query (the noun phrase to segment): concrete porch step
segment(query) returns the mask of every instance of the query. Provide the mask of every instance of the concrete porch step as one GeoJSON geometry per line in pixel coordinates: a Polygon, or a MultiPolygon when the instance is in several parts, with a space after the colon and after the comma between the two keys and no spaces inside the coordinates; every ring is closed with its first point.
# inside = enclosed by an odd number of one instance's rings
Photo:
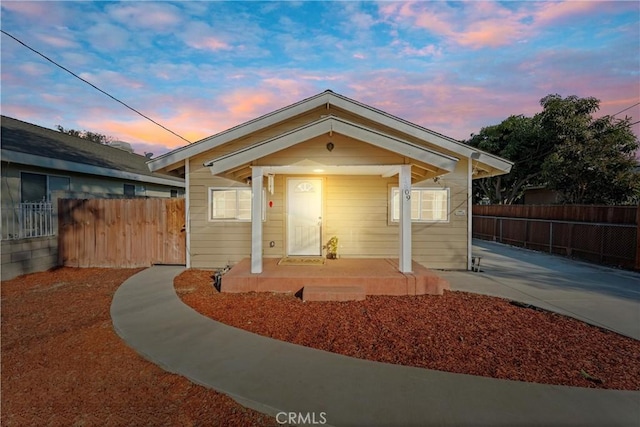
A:
{"type": "Polygon", "coordinates": [[[312,285],[308,286],[304,286],[302,296],[303,301],[360,301],[365,300],[366,296],[365,290],[363,286],[325,286],[312,285]]]}

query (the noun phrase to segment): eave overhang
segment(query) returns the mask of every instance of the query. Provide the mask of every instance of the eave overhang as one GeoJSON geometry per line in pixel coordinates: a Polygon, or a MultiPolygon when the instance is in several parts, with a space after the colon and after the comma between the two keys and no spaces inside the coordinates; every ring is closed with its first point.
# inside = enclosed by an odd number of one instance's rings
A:
{"type": "Polygon", "coordinates": [[[131,172],[90,165],[81,163],[18,152],[2,149],[1,154],[2,161],[64,171],[72,172],[91,175],[128,180],[181,188],[185,188],[185,183],[183,179],[177,178],[164,177],[157,175],[153,176],[131,172]]]}

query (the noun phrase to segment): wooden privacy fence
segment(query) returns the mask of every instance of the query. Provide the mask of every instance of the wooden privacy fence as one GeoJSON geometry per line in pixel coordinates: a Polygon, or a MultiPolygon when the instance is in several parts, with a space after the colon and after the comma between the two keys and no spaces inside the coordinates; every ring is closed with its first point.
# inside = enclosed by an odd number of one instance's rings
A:
{"type": "Polygon", "coordinates": [[[60,199],[58,205],[59,265],[78,267],[117,267],[122,268],[143,267],[155,264],[186,264],[185,246],[185,199],[60,199]]]}
{"type": "Polygon", "coordinates": [[[488,206],[473,206],[473,236],[479,238],[582,259],[603,264],[618,266],[624,268],[640,270],[640,206],[589,206],[569,205],[565,206],[511,205],[492,205],[488,206]]]}

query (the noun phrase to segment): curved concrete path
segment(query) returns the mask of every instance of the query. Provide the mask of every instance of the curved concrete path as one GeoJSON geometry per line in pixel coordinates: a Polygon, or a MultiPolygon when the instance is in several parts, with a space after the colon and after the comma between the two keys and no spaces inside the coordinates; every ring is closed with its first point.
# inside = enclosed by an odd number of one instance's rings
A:
{"type": "Polygon", "coordinates": [[[130,278],[116,292],[110,309],[115,330],[129,345],[146,358],[167,370],[184,376],[193,381],[229,395],[243,405],[274,416],[281,412],[295,412],[317,423],[326,419],[326,425],[343,426],[449,426],[508,425],[637,426],[640,421],[640,392],[611,391],[533,384],[442,372],[360,360],[270,339],[228,326],[202,316],[181,302],[173,288],[173,278],[182,271],[182,267],[156,266],[143,271],[130,278]]]}

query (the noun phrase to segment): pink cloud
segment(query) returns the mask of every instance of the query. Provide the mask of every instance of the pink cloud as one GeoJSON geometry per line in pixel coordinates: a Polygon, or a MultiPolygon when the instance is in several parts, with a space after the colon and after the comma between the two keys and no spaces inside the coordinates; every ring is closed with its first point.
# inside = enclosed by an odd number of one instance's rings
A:
{"type": "Polygon", "coordinates": [[[632,2],[595,2],[579,1],[557,2],[521,2],[517,8],[506,7],[496,2],[486,1],[472,1],[451,6],[443,2],[414,2],[383,4],[380,8],[380,13],[387,22],[418,27],[437,35],[454,44],[475,48],[504,46],[519,40],[525,40],[532,34],[550,25],[557,25],[565,21],[574,20],[579,17],[586,17],[599,11],[624,8],[637,13],[637,5],[632,2]]]}
{"type": "MultiPolygon", "coordinates": [[[[215,103],[205,99],[193,99],[186,96],[164,95],[145,101],[157,105],[167,105],[170,97],[173,112],[155,115],[152,110],[147,115],[193,143],[197,141],[296,102],[317,92],[304,83],[300,83],[297,79],[286,79],[269,77],[264,79],[259,87],[233,89],[216,97],[215,103]]],[[[90,129],[132,143],[135,147],[154,146],[156,155],[160,153],[161,147],[165,147],[165,151],[186,145],[185,141],[141,117],[133,121],[128,119],[119,121],[115,114],[91,109],[80,122],[83,129],[90,129]]]]}
{"type": "Polygon", "coordinates": [[[253,117],[258,114],[258,111],[264,111],[264,108],[274,102],[274,94],[263,91],[257,91],[250,89],[242,89],[221,98],[222,102],[226,105],[228,110],[232,115],[245,118],[253,117]]]}
{"type": "Polygon", "coordinates": [[[34,1],[6,1],[1,3],[1,8],[21,15],[36,22],[46,22],[51,25],[52,24],[62,25],[67,19],[71,19],[72,14],[65,13],[66,6],[62,3],[58,2],[34,1]]]}
{"type": "Polygon", "coordinates": [[[522,25],[508,20],[497,19],[495,20],[486,20],[469,26],[468,30],[463,32],[458,33],[453,37],[460,45],[478,48],[483,47],[497,47],[513,43],[513,41],[522,38],[524,32],[522,25]]]}
{"type": "Polygon", "coordinates": [[[97,73],[80,73],[79,76],[104,90],[108,92],[113,92],[113,89],[125,87],[132,89],[139,89],[144,87],[144,83],[141,81],[126,77],[120,73],[107,70],[103,70],[97,73]]]}
{"type": "Polygon", "coordinates": [[[544,2],[539,5],[538,10],[534,12],[535,22],[539,24],[549,25],[565,19],[572,19],[579,15],[583,15],[602,10],[602,8],[610,8],[614,2],[604,2],[606,3],[591,1],[566,1],[564,2],[544,2]]]}
{"type": "Polygon", "coordinates": [[[189,43],[188,44],[192,47],[199,49],[205,49],[214,51],[223,50],[227,50],[231,47],[225,42],[221,40],[214,37],[205,37],[198,40],[194,40],[189,43]]]}
{"type": "Polygon", "coordinates": [[[171,4],[162,2],[149,2],[131,3],[127,2],[116,4],[108,8],[110,15],[116,20],[131,27],[149,29],[163,31],[173,28],[183,21],[179,8],[171,4]]]}
{"type": "Polygon", "coordinates": [[[474,48],[488,47],[495,47],[511,43],[523,35],[525,26],[521,23],[522,13],[509,10],[491,2],[470,2],[462,3],[457,7],[451,7],[444,3],[419,2],[417,3],[403,3],[399,5],[385,5],[381,7],[381,13],[389,20],[412,25],[442,37],[453,43],[474,48]]]}
{"type": "Polygon", "coordinates": [[[179,37],[189,46],[198,49],[215,51],[231,49],[231,45],[224,39],[228,36],[223,36],[219,34],[210,26],[203,22],[196,22],[189,25],[185,32],[179,33],[179,37]]]}
{"type": "Polygon", "coordinates": [[[419,49],[414,48],[410,46],[405,46],[402,50],[402,54],[406,56],[417,56],[421,57],[430,56],[439,56],[441,53],[441,49],[434,45],[430,44],[419,49]]]}
{"type": "MultiPolygon", "coordinates": [[[[47,34],[42,34],[38,36],[39,39],[52,46],[59,49],[66,48],[74,48],[79,46],[77,42],[68,38],[57,35],[47,34]]],[[[59,34],[63,32],[59,31],[59,34]]]]}
{"type": "Polygon", "coordinates": [[[298,101],[318,91],[303,80],[298,78],[285,78],[275,77],[269,75],[263,77],[259,86],[251,88],[238,88],[221,95],[219,98],[227,113],[227,117],[236,124],[250,120],[298,101]]]}
{"type": "Polygon", "coordinates": [[[431,31],[437,34],[444,35],[453,35],[453,17],[448,13],[437,12],[433,9],[429,9],[425,11],[414,11],[412,3],[407,3],[398,11],[401,17],[413,19],[417,26],[431,31]]]}
{"type": "MultiPolygon", "coordinates": [[[[143,147],[148,153],[154,146],[156,155],[161,149],[166,151],[188,144],[184,140],[147,120],[141,117],[134,120],[126,119],[118,122],[117,117],[104,119],[105,115],[94,115],[81,119],[79,123],[83,129],[91,129],[97,132],[131,143],[136,147],[143,147]]],[[[206,114],[197,109],[179,108],[178,113],[172,117],[156,118],[162,125],[188,140],[194,142],[219,131],[215,125],[214,114],[206,114]]]]}
{"type": "Polygon", "coordinates": [[[97,49],[104,52],[110,52],[121,49],[130,43],[130,33],[121,27],[107,22],[99,22],[87,29],[87,40],[97,49]]]}

